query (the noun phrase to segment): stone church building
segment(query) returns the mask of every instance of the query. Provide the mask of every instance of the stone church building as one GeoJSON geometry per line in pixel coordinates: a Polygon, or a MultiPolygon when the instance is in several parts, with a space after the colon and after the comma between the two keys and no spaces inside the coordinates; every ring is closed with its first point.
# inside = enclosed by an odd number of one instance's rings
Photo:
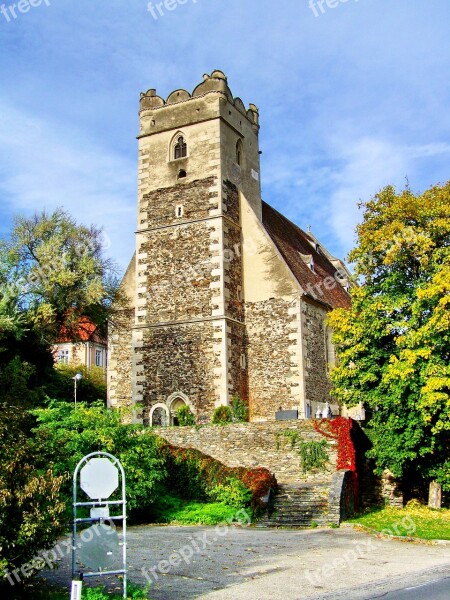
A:
{"type": "Polygon", "coordinates": [[[329,401],[334,415],[340,413],[330,397],[329,367],[334,363],[334,352],[326,322],[327,312],[336,307],[350,307],[349,274],[343,262],[333,257],[310,232],[302,230],[261,199],[258,108],[251,103],[247,109],[239,97],[234,97],[221,70],[210,74],[190,93],[180,88],[163,100],[153,88],[140,96],[138,219],[135,252],[122,283],[131,306],[109,329],[108,389],[110,406],[132,406],[136,422],[172,425],[177,407],[187,404],[200,423],[209,421],[215,407],[228,404],[235,395],[249,404],[251,421],[274,420],[277,410],[293,410],[300,420],[320,413],[329,401]]]}

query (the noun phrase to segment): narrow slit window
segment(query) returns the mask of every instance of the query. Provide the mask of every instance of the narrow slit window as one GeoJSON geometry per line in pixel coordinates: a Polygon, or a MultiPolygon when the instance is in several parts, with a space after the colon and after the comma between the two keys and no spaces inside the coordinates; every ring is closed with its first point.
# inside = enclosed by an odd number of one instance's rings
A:
{"type": "Polygon", "coordinates": [[[240,140],[239,140],[236,145],[236,163],[238,166],[242,166],[243,152],[242,144],[240,140]]]}
{"type": "Polygon", "coordinates": [[[187,145],[183,136],[179,136],[175,145],[174,150],[174,158],[176,159],[185,158],[187,155],[187,145]]]}
{"type": "Polygon", "coordinates": [[[176,208],[175,213],[177,218],[182,217],[183,215],[183,206],[181,205],[177,205],[176,208]]]}

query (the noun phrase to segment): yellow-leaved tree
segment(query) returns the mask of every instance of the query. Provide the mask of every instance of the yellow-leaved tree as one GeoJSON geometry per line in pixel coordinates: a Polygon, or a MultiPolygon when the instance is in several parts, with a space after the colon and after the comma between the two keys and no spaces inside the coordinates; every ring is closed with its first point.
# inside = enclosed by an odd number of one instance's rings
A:
{"type": "Polygon", "coordinates": [[[388,468],[398,477],[410,476],[416,480],[437,484],[450,492],[450,181],[444,185],[437,185],[420,194],[415,194],[407,187],[399,193],[391,186],[385,188],[372,199],[362,205],[364,212],[363,221],[357,228],[357,245],[348,258],[355,263],[355,272],[359,285],[352,289],[352,310],[335,310],[330,315],[339,361],[332,375],[335,394],[343,404],[353,405],[361,401],[373,412],[367,428],[373,444],[370,454],[375,459],[378,471],[388,468]]]}

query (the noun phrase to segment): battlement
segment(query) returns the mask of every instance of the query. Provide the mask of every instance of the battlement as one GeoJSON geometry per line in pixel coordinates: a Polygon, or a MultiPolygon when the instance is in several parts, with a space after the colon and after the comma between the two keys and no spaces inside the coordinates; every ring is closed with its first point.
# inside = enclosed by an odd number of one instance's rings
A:
{"type": "Polygon", "coordinates": [[[259,110],[254,104],[250,104],[247,110],[242,100],[238,97],[234,97],[228,85],[226,76],[221,70],[214,70],[211,75],[205,74],[201,83],[197,85],[191,94],[187,91],[183,89],[177,89],[170,93],[166,100],[156,94],[156,89],[150,89],[146,92],[142,92],[140,96],[140,113],[142,118],[143,114],[147,115],[151,112],[179,104],[191,102],[196,99],[203,98],[209,94],[218,94],[228,102],[235,107],[237,111],[247,118],[254,127],[259,128],[259,110]]]}

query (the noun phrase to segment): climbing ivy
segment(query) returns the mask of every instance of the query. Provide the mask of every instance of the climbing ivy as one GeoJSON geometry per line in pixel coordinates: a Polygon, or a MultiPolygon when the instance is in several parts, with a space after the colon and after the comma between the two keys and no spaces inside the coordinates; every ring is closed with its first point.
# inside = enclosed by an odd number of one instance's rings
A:
{"type": "Polygon", "coordinates": [[[315,441],[314,439],[310,441],[300,441],[299,447],[298,451],[301,459],[301,464],[302,472],[305,473],[315,470],[322,470],[328,461],[328,455],[327,448],[328,444],[326,440],[315,441]]]}
{"type": "Polygon", "coordinates": [[[296,444],[300,437],[298,432],[294,430],[285,430],[284,432],[278,433],[275,434],[276,438],[276,444],[277,450],[279,450],[281,445],[281,441],[280,440],[282,437],[290,439],[292,449],[295,448],[296,444]]]}
{"type": "Polygon", "coordinates": [[[328,442],[325,440],[318,441],[314,440],[306,441],[302,439],[298,431],[292,430],[287,430],[275,434],[276,440],[276,449],[280,451],[282,438],[288,438],[290,441],[290,445],[291,449],[297,449],[301,460],[300,464],[303,474],[314,470],[322,470],[329,459],[327,450],[328,446],[328,442]]]}

